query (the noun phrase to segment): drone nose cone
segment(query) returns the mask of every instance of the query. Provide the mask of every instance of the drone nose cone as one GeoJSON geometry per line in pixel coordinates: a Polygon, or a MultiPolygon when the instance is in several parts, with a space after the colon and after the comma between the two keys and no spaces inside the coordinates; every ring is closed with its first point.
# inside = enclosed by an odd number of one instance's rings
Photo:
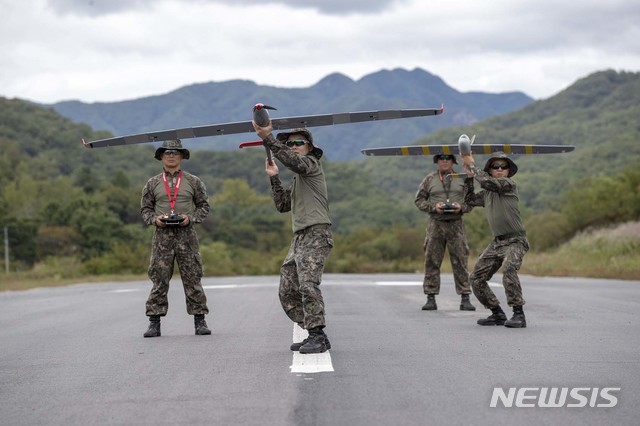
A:
{"type": "Polygon", "coordinates": [[[257,111],[264,109],[277,110],[277,108],[267,105],[261,103],[257,103],[252,110],[257,111]]]}
{"type": "Polygon", "coordinates": [[[265,109],[277,110],[276,108],[271,106],[265,105],[261,103],[257,103],[253,108],[253,112],[258,111],[265,109]]]}
{"type": "Polygon", "coordinates": [[[459,137],[458,143],[459,151],[460,155],[464,155],[465,156],[470,154],[471,152],[471,141],[467,135],[465,134],[464,134],[459,137]]]}

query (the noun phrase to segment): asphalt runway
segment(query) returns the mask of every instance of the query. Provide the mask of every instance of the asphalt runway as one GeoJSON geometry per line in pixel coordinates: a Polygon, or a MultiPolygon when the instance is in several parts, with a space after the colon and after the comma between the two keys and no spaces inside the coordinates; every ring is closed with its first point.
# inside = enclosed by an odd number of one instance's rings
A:
{"type": "MultiPolygon", "coordinates": [[[[522,277],[528,328],[480,327],[475,321],[490,314],[472,297],[476,312],[461,312],[451,276],[445,274],[436,312],[420,311],[425,301],[419,274],[325,275],[322,286],[327,312],[327,329],[333,349],[321,355],[298,355],[288,349],[297,331],[281,310],[277,297],[278,276],[203,279],[209,302],[211,336],[194,336],[193,318],[187,315],[180,279],[171,282],[169,314],[162,320],[162,338],[142,338],[148,324],[144,306],[151,285],[147,282],[104,283],[0,293],[0,425],[501,425],[637,425],[640,409],[640,282],[595,279],[522,277]]],[[[498,274],[491,285],[505,306],[505,298],[498,274]]]]}

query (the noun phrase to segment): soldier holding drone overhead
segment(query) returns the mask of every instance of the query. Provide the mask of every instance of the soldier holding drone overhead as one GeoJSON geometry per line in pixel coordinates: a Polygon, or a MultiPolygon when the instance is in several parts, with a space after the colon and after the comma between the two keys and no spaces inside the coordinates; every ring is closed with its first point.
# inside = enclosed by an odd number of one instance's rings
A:
{"type": "Polygon", "coordinates": [[[512,328],[526,328],[526,321],[523,309],[525,302],[522,295],[522,290],[517,271],[521,265],[525,254],[529,249],[529,244],[518,206],[519,201],[516,183],[511,179],[518,171],[516,164],[502,152],[496,152],[488,159],[483,170],[477,168],[471,153],[462,156],[465,170],[479,182],[482,189],[479,193],[468,192],[464,200],[468,205],[485,207],[488,221],[494,237],[490,244],[481,254],[470,276],[470,281],[475,295],[484,306],[493,312],[487,319],[481,319],[476,322],[482,326],[501,325],[512,328]],[[513,317],[508,320],[498,300],[488,284],[488,280],[501,268],[503,272],[503,283],[508,303],[513,309],[513,317]]]}
{"type": "MultiPolygon", "coordinates": [[[[469,279],[474,294],[485,307],[492,310],[492,315],[485,319],[478,320],[478,325],[503,325],[513,328],[526,328],[526,321],[523,309],[524,301],[517,272],[521,265],[524,254],[528,251],[529,245],[518,207],[518,195],[516,183],[510,178],[517,173],[517,165],[505,154],[543,154],[564,153],[573,151],[576,146],[566,145],[487,144],[474,144],[475,134],[471,139],[464,134],[459,137],[458,145],[414,145],[363,149],[362,153],[369,156],[401,156],[450,155],[457,149],[464,163],[466,174],[449,173],[448,177],[465,177],[471,174],[480,184],[483,190],[475,194],[472,189],[465,192],[464,202],[468,207],[481,206],[486,208],[487,215],[494,239],[480,256],[469,279]],[[513,307],[514,316],[508,321],[495,295],[488,286],[488,279],[501,268],[503,268],[503,282],[507,297],[508,304],[513,307]],[[483,170],[476,168],[472,154],[484,154],[491,155],[483,170]]],[[[473,180],[468,179],[465,185],[473,185],[473,180]]]]}

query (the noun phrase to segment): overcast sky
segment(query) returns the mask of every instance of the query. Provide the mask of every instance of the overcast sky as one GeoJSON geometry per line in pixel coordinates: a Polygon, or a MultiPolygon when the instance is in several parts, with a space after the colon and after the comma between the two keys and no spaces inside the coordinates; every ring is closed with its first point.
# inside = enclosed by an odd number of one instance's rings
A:
{"type": "Polygon", "coordinates": [[[492,92],[521,91],[537,99],[546,99],[593,72],[610,69],[640,72],[640,0],[631,0],[187,0],[0,0],[0,96],[50,103],[65,100],[108,102],[161,94],[195,83],[241,79],[278,87],[309,87],[330,73],[339,72],[355,80],[382,69],[413,69],[418,67],[438,76],[456,90],[492,92]]]}

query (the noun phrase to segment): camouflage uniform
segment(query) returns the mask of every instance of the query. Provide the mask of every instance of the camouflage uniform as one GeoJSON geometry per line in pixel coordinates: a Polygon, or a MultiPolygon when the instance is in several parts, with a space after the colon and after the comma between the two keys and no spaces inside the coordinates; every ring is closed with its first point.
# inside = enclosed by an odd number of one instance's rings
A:
{"type": "Polygon", "coordinates": [[[323,152],[316,146],[305,156],[298,156],[283,144],[288,134],[301,133],[307,135],[307,139],[313,143],[311,135],[306,129],[299,129],[286,133],[280,133],[277,140],[271,135],[263,141],[282,164],[295,173],[292,185],[286,191],[282,186],[278,175],[270,177],[273,199],[279,212],[292,212],[292,225],[294,234],[289,251],[281,266],[280,275],[279,297],[282,307],[289,318],[307,330],[325,326],[325,308],[320,286],[325,264],[333,246],[333,242],[328,209],[328,198],[325,177],[320,161],[323,152]]]}
{"type": "Polygon", "coordinates": [[[446,189],[437,171],[428,174],[421,183],[415,197],[415,204],[420,210],[429,214],[423,249],[425,254],[423,290],[426,295],[435,295],[439,294],[441,282],[440,271],[446,248],[448,248],[454,278],[456,293],[460,295],[467,295],[471,293],[469,281],[468,263],[469,251],[462,215],[473,209],[464,202],[465,193],[473,190],[473,186],[467,184],[461,179],[451,179],[451,189],[446,189]],[[447,201],[459,203],[462,207],[461,214],[451,213],[437,214],[436,209],[436,204],[447,201]]]}
{"type": "MultiPolygon", "coordinates": [[[[199,251],[199,241],[193,225],[202,222],[208,214],[210,207],[204,183],[197,177],[183,171],[181,184],[175,209],[176,213],[189,216],[190,222],[187,227],[156,227],[152,242],[151,256],[148,274],[153,286],[146,304],[146,316],[166,316],[168,308],[168,297],[169,283],[174,271],[174,261],[177,261],[184,289],[188,315],[208,314],[207,300],[201,281],[203,269],[199,251]]],[[[142,190],[141,211],[144,222],[148,225],[153,225],[157,216],[169,212],[169,204],[163,181],[162,173],[150,179],[142,190]]],[[[177,172],[172,175],[167,172],[167,180],[173,192],[177,172]]]]}
{"type": "Polygon", "coordinates": [[[499,302],[487,282],[502,266],[503,276],[502,281],[509,306],[522,306],[526,303],[522,295],[522,290],[517,272],[520,268],[525,254],[529,249],[529,244],[518,206],[519,201],[516,183],[511,178],[517,171],[517,166],[502,153],[494,153],[485,166],[485,170],[481,170],[472,165],[471,169],[475,178],[480,184],[483,190],[478,193],[469,192],[465,200],[470,206],[478,206],[486,208],[487,217],[494,239],[480,256],[470,276],[471,283],[475,296],[486,308],[491,309],[499,307],[499,302]],[[488,172],[489,166],[493,160],[498,158],[507,161],[510,165],[510,172],[508,177],[493,178],[488,172]]]}
{"type": "Polygon", "coordinates": [[[296,232],[291,242],[290,248],[280,270],[281,275],[280,279],[279,296],[282,307],[289,318],[305,329],[309,329],[319,326],[325,326],[325,313],[323,297],[319,287],[325,264],[333,245],[332,235],[329,225],[316,225],[303,230],[296,232]]]}
{"type": "Polygon", "coordinates": [[[500,303],[488,284],[488,280],[502,267],[503,277],[502,281],[509,306],[522,306],[526,303],[523,298],[521,285],[517,273],[523,261],[523,257],[530,247],[526,236],[515,236],[504,239],[494,239],[480,256],[471,275],[470,279],[475,296],[485,307],[490,309],[499,305],[500,303]]]}

